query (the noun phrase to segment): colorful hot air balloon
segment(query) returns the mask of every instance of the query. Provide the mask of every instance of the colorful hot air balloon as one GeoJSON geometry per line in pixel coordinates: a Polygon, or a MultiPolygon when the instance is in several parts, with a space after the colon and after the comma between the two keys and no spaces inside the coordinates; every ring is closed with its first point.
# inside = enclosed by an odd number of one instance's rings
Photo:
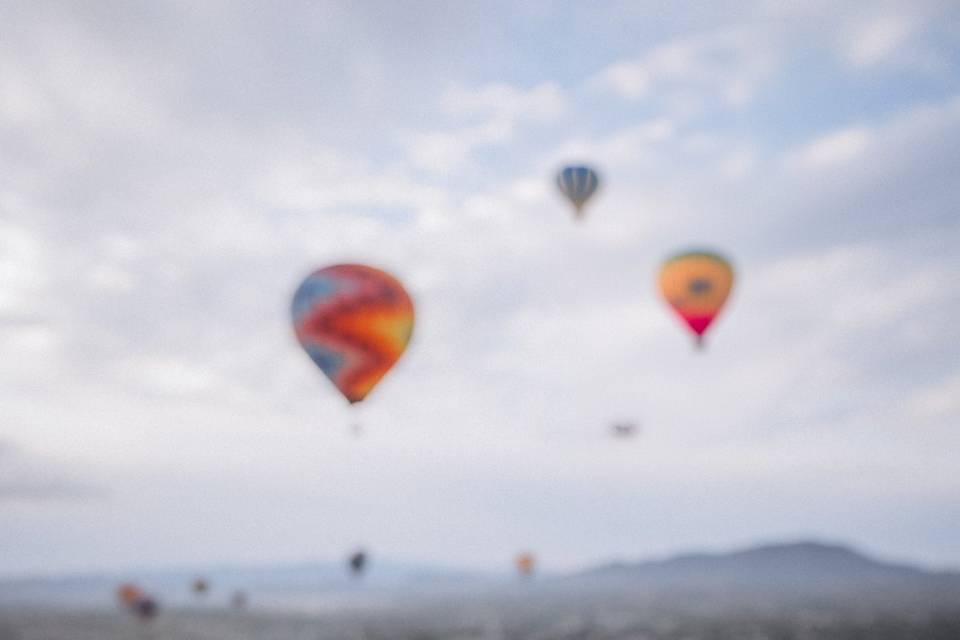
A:
{"type": "Polygon", "coordinates": [[[119,604],[128,608],[132,607],[140,600],[145,597],[144,592],[136,585],[129,583],[124,583],[117,588],[116,595],[119,604]]]}
{"type": "Polygon", "coordinates": [[[156,599],[150,596],[137,586],[130,583],[124,583],[119,586],[116,593],[119,604],[133,614],[142,620],[149,620],[155,617],[158,611],[158,605],[156,599]]]}
{"type": "Polygon", "coordinates": [[[532,575],[535,567],[535,559],[534,555],[528,552],[524,552],[519,554],[518,554],[515,560],[516,569],[521,577],[528,577],[532,575]]]}
{"type": "Polygon", "coordinates": [[[695,334],[697,347],[702,347],[704,334],[721,310],[732,288],[734,276],[730,263],[717,253],[706,251],[688,251],[674,256],[666,260],[660,269],[659,284],[662,295],[695,334]]]}
{"type": "Polygon", "coordinates": [[[383,271],[367,266],[355,264],[340,264],[317,270],[307,277],[297,289],[292,302],[292,318],[298,340],[309,356],[351,404],[362,401],[403,353],[412,335],[414,319],[414,307],[407,293],[398,280],[383,271]]]}
{"type": "Polygon", "coordinates": [[[591,168],[584,166],[569,166],[562,169],[557,176],[557,183],[560,190],[573,204],[576,218],[582,217],[583,207],[599,187],[599,178],[597,173],[591,168]]]}

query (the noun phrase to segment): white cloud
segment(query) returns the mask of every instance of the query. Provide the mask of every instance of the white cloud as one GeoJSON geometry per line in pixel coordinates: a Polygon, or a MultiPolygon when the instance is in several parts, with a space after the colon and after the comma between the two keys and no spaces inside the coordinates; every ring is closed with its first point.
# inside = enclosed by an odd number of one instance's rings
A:
{"type": "Polygon", "coordinates": [[[8,441],[0,440],[0,505],[14,502],[28,504],[65,501],[86,500],[104,495],[102,491],[78,479],[78,473],[67,464],[56,459],[25,452],[8,441]]]}
{"type": "Polygon", "coordinates": [[[191,363],[181,359],[165,356],[137,358],[124,363],[118,368],[119,378],[123,380],[132,380],[141,384],[144,389],[157,393],[174,396],[196,395],[209,390],[217,383],[217,376],[208,368],[191,363]]]}
{"type": "Polygon", "coordinates": [[[51,110],[51,105],[40,95],[37,87],[29,81],[28,73],[11,65],[7,65],[4,69],[5,73],[0,73],[0,121],[14,125],[21,125],[41,122],[48,118],[51,110]]]}
{"type": "Polygon", "coordinates": [[[33,301],[39,297],[46,280],[45,267],[41,242],[34,233],[25,228],[0,221],[0,281],[3,285],[0,289],[0,312],[21,312],[33,308],[33,301]]]}
{"type": "Polygon", "coordinates": [[[773,73],[778,65],[776,50],[767,43],[762,32],[745,29],[736,29],[694,37],[678,38],[661,45],[636,59],[621,61],[602,70],[591,82],[628,100],[665,103],[673,115],[682,116],[698,113],[709,105],[717,103],[731,107],[742,107],[752,100],[761,86],[773,73]]]}
{"type": "Polygon", "coordinates": [[[895,56],[915,32],[919,26],[913,17],[892,14],[875,17],[855,27],[851,33],[845,34],[843,44],[847,61],[855,67],[866,67],[880,64],[895,56]]]}
{"type": "Polygon", "coordinates": [[[113,232],[105,234],[102,240],[104,255],[113,260],[125,262],[135,261],[143,256],[144,252],[141,242],[130,236],[122,233],[113,232]]]}
{"type": "MultiPolygon", "coordinates": [[[[440,189],[413,179],[404,171],[376,169],[337,154],[319,152],[313,157],[291,154],[270,163],[267,170],[256,182],[257,195],[266,206],[309,212],[365,208],[403,208],[415,210],[438,206],[446,200],[446,194],[440,189]]],[[[423,161],[431,158],[438,162],[445,158],[441,144],[436,149],[426,140],[423,161]],[[427,153],[432,149],[437,156],[427,153]]],[[[453,155],[445,159],[460,162],[466,157],[453,155]]]]}
{"type": "Polygon", "coordinates": [[[811,170],[829,169],[841,165],[848,164],[862,156],[868,148],[873,137],[872,131],[864,127],[854,127],[830,133],[805,144],[799,149],[788,155],[787,163],[801,168],[811,170]]]}
{"type": "Polygon", "coordinates": [[[750,148],[741,148],[730,152],[720,161],[719,170],[726,177],[730,179],[741,179],[749,175],[753,169],[757,166],[758,160],[756,151],[750,148]]]}
{"type": "Polygon", "coordinates": [[[100,264],[90,269],[85,275],[85,279],[91,288],[103,292],[124,293],[130,291],[133,287],[136,281],[133,275],[129,272],[116,266],[105,264],[100,264]]]}
{"type": "MultiPolygon", "coordinates": [[[[855,328],[867,326],[887,326],[899,320],[905,320],[915,313],[916,309],[929,308],[937,304],[953,278],[950,273],[937,269],[922,270],[914,268],[906,277],[891,277],[884,283],[865,288],[848,273],[847,277],[852,281],[848,283],[849,290],[834,303],[832,311],[837,327],[855,328]]],[[[877,256],[877,261],[882,261],[882,257],[877,256]]]]}
{"type": "Polygon", "coordinates": [[[448,89],[441,97],[441,107],[449,114],[459,116],[491,116],[495,119],[516,122],[522,121],[540,123],[554,122],[568,110],[568,100],[559,85],[553,82],[547,82],[525,90],[510,85],[496,84],[470,88],[459,86],[448,89]]]}
{"type": "Polygon", "coordinates": [[[557,83],[545,83],[526,90],[513,86],[498,84],[469,88],[460,86],[447,89],[441,97],[440,103],[444,113],[459,120],[465,119],[478,121],[474,124],[441,130],[409,133],[405,137],[410,159],[417,166],[437,172],[452,171],[460,168],[468,159],[474,150],[482,147],[507,143],[512,140],[518,126],[526,124],[548,124],[556,121],[566,113],[569,102],[557,83]]]}
{"type": "Polygon", "coordinates": [[[144,141],[162,141],[173,125],[167,105],[175,100],[178,79],[173,76],[166,61],[152,59],[138,50],[117,56],[110,46],[87,31],[59,17],[23,29],[0,43],[0,131],[7,126],[24,127],[38,134],[40,143],[47,145],[47,152],[64,161],[78,162],[89,157],[89,145],[95,138],[101,143],[111,140],[135,138],[144,141]]]}
{"type": "Polygon", "coordinates": [[[577,135],[567,140],[552,153],[554,165],[572,158],[596,159],[603,162],[604,166],[631,165],[653,146],[673,140],[677,132],[676,122],[667,118],[656,118],[619,130],[604,138],[588,138],[577,135]]]}
{"type": "Polygon", "coordinates": [[[954,375],[930,387],[918,391],[913,394],[910,402],[912,408],[925,418],[950,418],[955,419],[960,413],[960,375],[954,375]]]}
{"type": "Polygon", "coordinates": [[[453,171],[461,168],[475,149],[486,146],[505,143],[511,139],[515,127],[511,120],[495,119],[482,125],[467,127],[450,131],[442,131],[409,134],[408,138],[409,154],[411,161],[417,166],[437,172],[453,171]]]}
{"type": "MultiPolygon", "coordinates": [[[[29,359],[35,357],[43,358],[50,356],[47,352],[57,345],[59,336],[55,330],[51,327],[40,324],[26,322],[21,324],[6,327],[3,332],[2,339],[12,360],[14,355],[29,359]]],[[[18,366],[25,366],[24,360],[20,360],[18,366]]]]}

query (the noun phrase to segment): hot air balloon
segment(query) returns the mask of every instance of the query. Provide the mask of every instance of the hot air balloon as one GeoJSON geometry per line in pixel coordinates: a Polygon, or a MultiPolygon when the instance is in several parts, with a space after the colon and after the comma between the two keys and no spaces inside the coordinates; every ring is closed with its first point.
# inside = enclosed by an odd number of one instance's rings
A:
{"type": "Polygon", "coordinates": [[[631,422],[618,422],[611,425],[611,434],[615,437],[622,438],[626,438],[634,436],[638,429],[636,424],[631,422]]]}
{"type": "Polygon", "coordinates": [[[140,588],[133,584],[129,583],[123,583],[117,588],[116,595],[118,603],[122,606],[128,608],[132,607],[141,599],[146,596],[140,588]]]}
{"type": "Polygon", "coordinates": [[[314,271],[300,285],[292,300],[292,318],[298,340],[309,356],[352,405],[363,400],[403,353],[412,335],[415,307],[401,283],[390,275],[372,267],[356,264],[339,264],[314,271]]]}
{"type": "Polygon", "coordinates": [[[244,609],[247,605],[248,600],[247,595],[244,591],[238,590],[234,591],[231,597],[231,606],[235,609],[244,609]]]}
{"type": "Polygon", "coordinates": [[[730,263],[717,253],[701,250],[683,252],[667,259],[662,265],[659,276],[659,284],[662,296],[686,323],[694,334],[697,346],[702,347],[704,334],[721,310],[729,295],[733,284],[734,276],[730,263]]]}
{"type": "Polygon", "coordinates": [[[157,613],[159,608],[156,600],[152,597],[148,595],[140,588],[130,583],[124,583],[119,586],[116,593],[117,597],[119,603],[132,614],[145,621],[153,618],[157,613]]]}
{"type": "Polygon", "coordinates": [[[557,183],[560,190],[564,195],[574,205],[575,218],[580,219],[583,213],[583,207],[596,191],[599,185],[599,176],[592,168],[584,166],[567,166],[561,170],[557,176],[557,183]]]}
{"type": "Polygon", "coordinates": [[[198,577],[192,582],[191,587],[192,590],[197,597],[202,597],[208,592],[209,588],[209,583],[203,578],[198,577]]]}
{"type": "Polygon", "coordinates": [[[518,554],[515,560],[515,563],[518,574],[522,577],[528,577],[532,575],[535,567],[535,557],[530,552],[523,552],[518,554]]]}
{"type": "Polygon", "coordinates": [[[366,567],[368,559],[366,552],[362,550],[358,550],[350,555],[348,561],[348,565],[351,572],[355,577],[361,577],[366,567]]]}
{"type": "Polygon", "coordinates": [[[134,604],[132,610],[135,615],[142,620],[146,621],[151,619],[157,615],[159,608],[157,601],[153,598],[149,596],[145,596],[134,604]]]}

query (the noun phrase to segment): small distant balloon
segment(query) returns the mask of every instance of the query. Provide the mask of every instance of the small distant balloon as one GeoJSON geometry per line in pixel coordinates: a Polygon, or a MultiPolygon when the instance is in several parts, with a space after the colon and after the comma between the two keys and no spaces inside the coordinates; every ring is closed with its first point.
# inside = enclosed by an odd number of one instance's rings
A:
{"type": "Polygon", "coordinates": [[[197,578],[192,582],[191,587],[192,590],[197,597],[204,596],[209,590],[209,584],[207,580],[203,578],[197,578]]]}
{"type": "Polygon", "coordinates": [[[356,577],[361,577],[366,569],[368,561],[368,557],[366,552],[362,550],[358,550],[350,555],[348,559],[348,566],[352,575],[356,577]]]}
{"type": "Polygon", "coordinates": [[[150,596],[146,596],[134,604],[133,611],[136,616],[145,621],[154,618],[157,614],[159,610],[159,606],[156,600],[150,596]]]}
{"type": "Polygon", "coordinates": [[[362,401],[402,355],[412,335],[414,320],[414,306],[402,283],[385,272],[368,266],[356,264],[340,264],[316,270],[302,282],[294,294],[291,311],[294,328],[300,344],[314,362],[351,404],[362,401]]]}
{"type": "Polygon", "coordinates": [[[697,347],[702,347],[704,335],[722,309],[731,291],[734,281],[734,274],[730,263],[718,253],[704,250],[682,252],[669,258],[662,265],[659,276],[659,286],[664,299],[684,321],[694,335],[697,347]]]}
{"type": "Polygon", "coordinates": [[[535,559],[534,555],[528,552],[524,552],[517,555],[515,559],[515,564],[518,574],[522,577],[528,577],[533,574],[535,567],[535,559]]]}
{"type": "Polygon", "coordinates": [[[144,592],[137,586],[131,583],[123,583],[117,588],[116,595],[119,604],[125,607],[131,607],[145,596],[144,592]]]}
{"type": "Polygon", "coordinates": [[[557,176],[557,184],[561,192],[573,204],[575,217],[578,219],[582,217],[584,207],[590,198],[594,195],[600,184],[599,177],[595,170],[586,166],[567,166],[560,171],[557,176]]]}
{"type": "Polygon", "coordinates": [[[117,598],[120,605],[134,615],[142,620],[149,620],[156,616],[159,608],[156,599],[148,595],[139,587],[131,583],[124,583],[119,586],[116,592],[117,598]]]}
{"type": "Polygon", "coordinates": [[[611,433],[614,437],[623,438],[627,438],[635,436],[639,430],[637,424],[630,422],[616,422],[611,425],[611,433]]]}
{"type": "Polygon", "coordinates": [[[237,609],[243,609],[247,606],[248,600],[247,594],[241,590],[237,590],[232,594],[231,599],[231,604],[232,608],[237,609]]]}

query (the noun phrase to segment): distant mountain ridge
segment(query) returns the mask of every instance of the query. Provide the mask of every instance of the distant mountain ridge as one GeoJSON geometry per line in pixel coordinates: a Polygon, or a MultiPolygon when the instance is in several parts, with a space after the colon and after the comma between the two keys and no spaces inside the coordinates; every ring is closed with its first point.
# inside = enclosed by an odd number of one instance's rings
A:
{"type": "Polygon", "coordinates": [[[871,586],[922,584],[960,587],[960,572],[934,572],[903,564],[896,564],[876,560],[848,546],[809,541],[762,545],[727,553],[697,553],[678,555],[662,560],[609,564],[577,573],[573,579],[624,581],[662,586],[712,586],[716,585],[754,587],[785,586],[790,588],[858,585],[871,586]]]}
{"type": "Polygon", "coordinates": [[[858,598],[866,594],[894,593],[909,594],[913,601],[960,600],[960,572],[924,570],[913,566],[876,560],[848,546],[804,541],[791,543],[762,545],[726,553],[689,553],[658,560],[608,564],[575,573],[556,575],[543,574],[521,584],[510,572],[486,573],[434,568],[419,565],[375,561],[364,580],[353,580],[340,563],[321,563],[266,567],[226,567],[191,570],[181,569],[43,578],[0,579],[0,608],[36,604],[82,607],[112,606],[114,589],[121,580],[133,580],[174,606],[197,604],[187,585],[200,574],[214,585],[207,604],[225,606],[230,591],[241,588],[256,595],[257,602],[276,601],[307,595],[321,602],[368,602],[371,596],[392,598],[398,594],[411,597],[457,593],[465,597],[501,593],[513,598],[518,593],[566,594],[574,598],[590,593],[621,594],[646,592],[669,594],[679,590],[721,594],[737,592],[790,598],[805,595],[826,596],[841,593],[858,598]]]}

